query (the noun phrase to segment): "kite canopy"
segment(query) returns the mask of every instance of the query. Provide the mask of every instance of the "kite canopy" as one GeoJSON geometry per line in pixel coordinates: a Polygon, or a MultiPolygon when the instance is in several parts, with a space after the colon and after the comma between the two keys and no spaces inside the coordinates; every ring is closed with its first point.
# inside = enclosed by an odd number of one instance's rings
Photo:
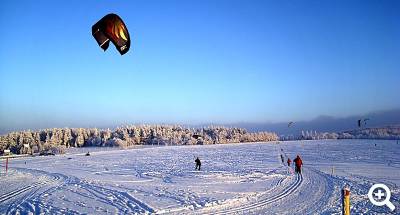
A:
{"type": "Polygon", "coordinates": [[[118,15],[114,14],[108,14],[101,19],[95,24],[92,27],[92,35],[96,40],[98,44],[104,51],[107,50],[110,41],[113,43],[121,55],[127,53],[130,47],[130,37],[126,26],[122,20],[118,15]]]}

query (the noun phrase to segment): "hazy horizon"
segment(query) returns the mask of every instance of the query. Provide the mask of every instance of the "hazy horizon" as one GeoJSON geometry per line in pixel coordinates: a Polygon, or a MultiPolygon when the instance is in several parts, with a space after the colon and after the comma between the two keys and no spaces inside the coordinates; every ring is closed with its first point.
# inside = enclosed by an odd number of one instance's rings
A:
{"type": "Polygon", "coordinates": [[[42,1],[13,1],[7,0],[0,3],[1,44],[0,49],[0,133],[19,130],[59,127],[112,127],[128,124],[182,124],[186,125],[259,123],[276,124],[292,121],[312,121],[320,116],[343,118],[366,115],[370,113],[400,109],[400,64],[400,30],[398,26],[400,1],[286,1],[282,2],[264,1],[214,1],[192,2],[181,1],[127,2],[70,1],[66,2],[42,1]],[[121,16],[128,28],[132,41],[131,50],[121,57],[113,45],[104,53],[91,35],[91,26],[108,13],[115,13],[121,16]]]}
{"type": "Polygon", "coordinates": [[[342,131],[358,129],[357,122],[358,119],[369,119],[368,123],[362,128],[368,128],[390,126],[400,126],[400,108],[391,110],[373,112],[361,115],[357,115],[342,117],[323,116],[323,115],[317,117],[309,120],[295,121],[290,121],[293,122],[292,126],[288,127],[288,121],[276,122],[271,122],[267,121],[261,122],[239,122],[229,123],[207,122],[194,124],[186,123],[157,123],[135,122],[118,123],[111,125],[82,125],[84,126],[70,124],[66,126],[58,125],[42,127],[8,128],[0,127],[0,135],[6,134],[10,132],[28,130],[39,130],[55,128],[83,128],[114,129],[118,127],[137,125],[178,125],[195,128],[198,127],[216,126],[237,127],[244,128],[251,132],[266,131],[274,132],[280,135],[295,134],[309,130],[321,132],[342,132],[342,131]]]}

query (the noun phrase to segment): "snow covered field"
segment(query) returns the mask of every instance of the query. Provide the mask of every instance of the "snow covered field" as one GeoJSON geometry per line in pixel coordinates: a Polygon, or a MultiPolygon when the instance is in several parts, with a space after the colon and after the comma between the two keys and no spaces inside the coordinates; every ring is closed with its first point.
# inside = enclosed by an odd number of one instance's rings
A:
{"type": "Polygon", "coordinates": [[[400,145],[393,141],[351,140],[327,140],[325,141],[297,141],[277,143],[252,143],[198,146],[149,147],[124,150],[84,148],[80,150],[74,149],[65,155],[41,157],[16,158],[10,161],[8,175],[4,173],[4,163],[3,159],[0,179],[0,214],[30,213],[63,214],[132,214],[136,213],[179,214],[335,214],[341,214],[341,189],[348,184],[351,190],[351,205],[353,214],[400,214],[400,145]],[[393,213],[386,207],[373,206],[368,200],[367,193],[371,185],[378,182],[386,184],[392,191],[391,201],[397,208],[393,213]],[[280,161],[281,150],[292,159],[299,153],[305,163],[303,177],[292,174],[280,161]],[[194,171],[194,160],[197,155],[202,162],[202,171],[194,171]],[[83,156],[87,150],[91,151],[91,156],[83,156]]]}

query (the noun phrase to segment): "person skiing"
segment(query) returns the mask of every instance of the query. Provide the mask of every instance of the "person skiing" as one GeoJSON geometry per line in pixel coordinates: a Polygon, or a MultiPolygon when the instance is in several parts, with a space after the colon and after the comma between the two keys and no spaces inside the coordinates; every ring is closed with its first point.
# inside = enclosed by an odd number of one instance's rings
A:
{"type": "Polygon", "coordinates": [[[281,153],[280,156],[281,159],[283,165],[284,163],[284,157],[281,153]]]}
{"type": "Polygon", "coordinates": [[[288,157],[287,162],[289,168],[291,163],[292,162],[290,158],[289,159],[288,157]]]}
{"type": "Polygon", "coordinates": [[[301,174],[301,168],[303,164],[302,160],[298,154],[297,156],[294,160],[295,166],[295,172],[299,174],[301,174]]]}
{"type": "Polygon", "coordinates": [[[197,157],[195,161],[196,165],[196,168],[195,169],[200,171],[201,166],[201,162],[199,158],[197,157]]]}

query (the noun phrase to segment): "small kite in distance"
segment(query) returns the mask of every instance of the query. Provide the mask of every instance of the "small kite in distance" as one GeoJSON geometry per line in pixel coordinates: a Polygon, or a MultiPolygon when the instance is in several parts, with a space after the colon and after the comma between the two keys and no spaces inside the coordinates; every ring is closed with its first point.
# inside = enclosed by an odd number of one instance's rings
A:
{"type": "Polygon", "coordinates": [[[198,134],[193,134],[192,137],[196,139],[197,139],[202,136],[198,134]]]}
{"type": "Polygon", "coordinates": [[[366,125],[368,120],[371,120],[368,118],[364,118],[366,119],[359,119],[358,122],[358,127],[362,127],[362,125],[366,125]]]}
{"type": "Polygon", "coordinates": [[[290,121],[292,122],[289,122],[287,127],[291,127],[294,122],[290,121]]]}

